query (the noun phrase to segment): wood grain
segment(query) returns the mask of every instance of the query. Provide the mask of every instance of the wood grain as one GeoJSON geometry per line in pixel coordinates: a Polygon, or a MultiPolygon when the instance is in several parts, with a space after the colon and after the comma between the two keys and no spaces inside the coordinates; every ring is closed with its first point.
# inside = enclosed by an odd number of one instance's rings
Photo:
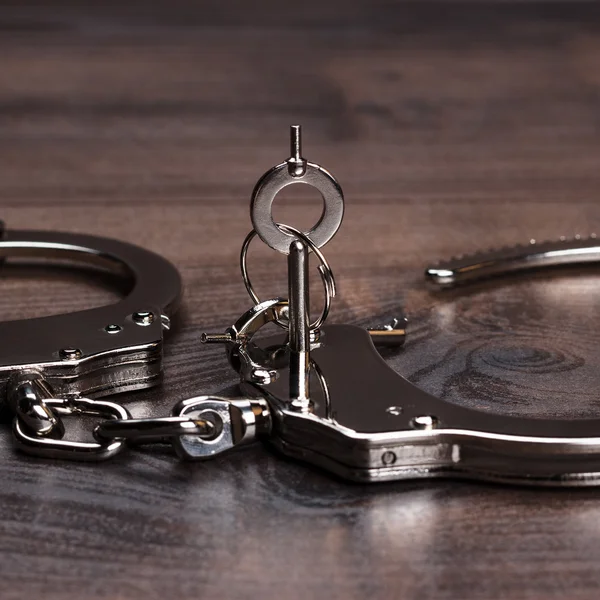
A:
{"type": "MultiPolygon", "coordinates": [[[[0,204],[8,226],[88,232],[130,240],[167,256],[182,270],[187,292],[177,329],[167,344],[164,387],[130,396],[129,405],[135,415],[164,414],[181,398],[230,388],[236,381],[220,350],[199,345],[200,331],[226,328],[249,304],[236,268],[240,243],[249,229],[248,199],[256,179],[287,153],[287,128],[293,121],[303,124],[306,156],[330,169],[343,182],[348,213],[341,231],[326,250],[341,288],[331,320],[365,324],[408,310],[411,338],[402,352],[388,353],[389,364],[425,389],[451,401],[503,413],[562,417],[598,415],[600,378],[599,281],[594,269],[524,276],[505,283],[484,283],[463,294],[434,295],[424,287],[420,273],[431,260],[480,248],[600,230],[600,4],[584,2],[387,2],[379,0],[244,4],[237,2],[70,3],[57,1],[5,3],[0,7],[0,204]]],[[[260,446],[204,464],[181,464],[167,451],[132,452],[104,465],[61,464],[15,454],[7,427],[0,439],[0,597],[5,598],[318,598],[597,598],[600,581],[600,492],[593,490],[535,490],[453,482],[402,483],[370,487],[346,484],[312,468],[288,461],[260,446]]],[[[4,320],[60,312],[115,300],[104,281],[85,282],[73,274],[11,268],[3,274],[0,313],[4,320]]],[[[251,252],[252,275],[264,296],[276,295],[285,285],[283,258],[257,246],[251,252]]],[[[285,193],[277,217],[293,225],[308,225],[319,212],[319,200],[306,190],[285,193]]]]}

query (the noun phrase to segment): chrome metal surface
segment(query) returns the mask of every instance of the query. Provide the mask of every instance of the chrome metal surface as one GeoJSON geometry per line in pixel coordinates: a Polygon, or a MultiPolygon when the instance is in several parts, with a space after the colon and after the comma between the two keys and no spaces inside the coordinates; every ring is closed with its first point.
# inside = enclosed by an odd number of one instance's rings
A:
{"type": "Polygon", "coordinates": [[[400,318],[394,318],[390,323],[380,326],[369,328],[367,329],[374,343],[374,344],[384,346],[400,346],[404,344],[406,337],[406,332],[407,320],[405,316],[400,318]]]}
{"type": "Polygon", "coordinates": [[[600,240],[594,234],[588,238],[577,236],[573,239],[562,238],[558,241],[538,242],[531,240],[529,244],[485,251],[450,259],[427,268],[425,274],[428,280],[440,287],[448,287],[477,280],[486,277],[503,275],[512,272],[554,266],[582,264],[600,261],[600,240]]]}
{"type": "Polygon", "coordinates": [[[130,291],[123,299],[115,304],[72,313],[33,319],[0,323],[0,337],[4,342],[0,348],[0,400],[6,396],[7,382],[14,372],[34,370],[42,374],[58,396],[82,395],[95,397],[157,385],[161,377],[163,331],[162,319],[156,319],[146,327],[137,327],[132,316],[142,308],[157,315],[171,316],[178,307],[181,294],[181,279],[175,267],[159,255],[130,244],[107,238],[59,232],[6,230],[0,242],[0,258],[51,261],[66,265],[83,265],[117,274],[130,283],[130,291]]]}
{"type": "Polygon", "coordinates": [[[410,425],[415,429],[432,429],[438,426],[438,420],[435,416],[431,415],[420,415],[412,419],[410,425]]]}
{"type": "Polygon", "coordinates": [[[263,351],[250,342],[257,331],[266,324],[288,319],[289,309],[287,301],[278,298],[256,305],[239,318],[237,322],[223,333],[203,333],[200,340],[204,343],[221,343],[226,344],[226,353],[229,361],[240,374],[241,379],[258,383],[270,383],[278,377],[277,368],[270,366],[269,353],[263,351]]]}
{"type": "MultiPolygon", "coordinates": [[[[28,432],[19,415],[13,419],[13,431],[17,446],[21,451],[41,457],[83,461],[100,461],[113,457],[125,447],[125,438],[114,438],[109,440],[93,442],[80,442],[41,436],[28,432]]],[[[49,398],[44,401],[53,411],[63,415],[74,415],[78,414],[93,415],[106,418],[125,420],[130,418],[129,412],[123,407],[118,404],[101,400],[91,400],[86,398],[68,399],[49,398]]]]}
{"type": "Polygon", "coordinates": [[[289,322],[289,345],[290,363],[289,376],[290,396],[294,407],[300,410],[308,410],[310,398],[310,349],[309,318],[310,304],[308,274],[308,248],[301,240],[294,240],[290,245],[288,257],[289,322]]]}
{"type": "MultiPolygon", "coordinates": [[[[427,394],[388,367],[373,344],[402,345],[406,334],[406,319],[398,319],[369,331],[350,325],[323,326],[336,290],[333,275],[319,248],[335,234],[343,218],[344,200],[338,184],[326,171],[302,158],[300,128],[292,126],[290,159],[265,174],[255,188],[251,205],[253,228],[241,247],[240,264],[245,286],[256,305],[223,333],[202,335],[202,342],[224,343],[229,361],[240,375],[243,394],[254,397],[231,400],[206,395],[181,402],[173,409],[173,417],[104,423],[95,430],[99,439],[121,436],[137,440],[169,439],[182,458],[203,460],[264,436],[288,456],[311,462],[357,482],[450,476],[541,485],[600,485],[600,420],[554,420],[508,417],[461,407],[427,394]],[[261,303],[252,286],[246,264],[249,245],[255,235],[288,257],[288,301],[278,298],[261,303]],[[315,227],[306,233],[272,220],[272,205],[277,192],[291,183],[307,183],[318,188],[324,199],[324,213],[315,227]],[[315,252],[321,263],[319,268],[325,288],[325,307],[318,321],[309,326],[308,251],[315,252]],[[289,336],[269,339],[260,348],[252,339],[257,331],[271,321],[287,327],[289,336]]],[[[516,247],[455,259],[427,269],[427,278],[442,286],[533,267],[596,261],[600,259],[600,245],[592,238],[516,247]]],[[[152,325],[161,311],[140,312],[137,306],[131,317],[133,324],[152,325]]]]}
{"type": "Polygon", "coordinates": [[[81,349],[68,347],[69,348],[61,348],[59,352],[59,357],[64,360],[76,360],[82,356],[82,352],[81,349]]]}
{"type": "MultiPolygon", "coordinates": [[[[338,230],[343,214],[343,199],[338,184],[327,172],[303,159],[299,127],[292,127],[291,158],[264,175],[255,188],[251,205],[251,215],[254,228],[243,243],[240,261],[244,283],[254,302],[259,302],[248,276],[246,261],[248,247],[256,232],[270,247],[288,255],[289,305],[287,315],[289,339],[282,336],[264,341],[266,348],[260,348],[250,340],[261,325],[283,318],[285,301],[277,299],[257,306],[223,334],[205,336],[204,341],[225,342],[231,365],[240,373],[242,392],[268,401],[273,426],[272,443],[288,455],[318,464],[344,477],[360,481],[379,481],[422,477],[457,476],[541,485],[600,485],[600,419],[563,421],[507,417],[460,407],[427,394],[390,369],[376,351],[374,344],[397,345],[404,343],[407,322],[402,318],[369,331],[351,326],[335,325],[320,329],[323,321],[306,329],[309,302],[306,267],[308,248],[314,252],[338,230]],[[276,194],[286,185],[299,182],[315,185],[323,195],[325,207],[320,222],[306,234],[274,222],[271,209],[276,194]],[[299,400],[305,410],[294,410],[299,400]]],[[[428,279],[443,286],[523,269],[600,260],[600,243],[594,238],[536,244],[478,254],[444,262],[427,270],[428,279]]],[[[182,454],[206,456],[206,450],[201,441],[182,454]]],[[[223,404],[218,406],[224,424],[230,416],[223,404]]]]}
{"type": "Polygon", "coordinates": [[[252,442],[260,436],[267,436],[271,430],[271,424],[269,408],[264,400],[239,399],[231,400],[217,397],[201,396],[181,402],[172,409],[175,416],[184,417],[194,420],[205,420],[213,423],[218,433],[209,439],[196,435],[181,435],[172,438],[172,444],[179,456],[186,459],[203,460],[232,449],[238,446],[252,442]]]}
{"type": "MultiPolygon", "coordinates": [[[[392,370],[378,354],[368,333],[360,328],[348,325],[331,325],[323,329],[324,343],[311,352],[311,360],[317,365],[326,384],[327,399],[320,385],[311,386],[311,413],[301,413],[291,409],[285,367],[280,367],[283,376],[269,385],[243,384],[243,392],[266,398],[271,407],[274,434],[269,440],[284,453],[296,458],[317,464],[343,477],[359,481],[374,481],[449,476],[538,485],[580,486],[600,484],[600,419],[562,420],[510,417],[466,408],[446,402],[423,391],[392,370]]],[[[285,339],[280,336],[264,342],[272,347],[285,344],[285,339]]]]}
{"type": "Polygon", "coordinates": [[[151,418],[103,421],[94,430],[95,437],[104,439],[125,438],[130,442],[154,442],[181,435],[194,435],[206,439],[211,439],[218,434],[217,428],[213,422],[206,420],[194,420],[187,417],[170,416],[151,418]]]}
{"type": "Polygon", "coordinates": [[[244,342],[243,344],[232,346],[229,352],[230,362],[235,362],[239,364],[238,370],[242,380],[263,384],[267,384],[276,380],[279,376],[277,369],[266,366],[261,360],[257,360],[255,356],[257,352],[258,347],[244,342]],[[231,358],[235,355],[235,359],[231,358]]]}
{"type": "Polygon", "coordinates": [[[235,341],[231,333],[227,332],[221,333],[211,333],[203,332],[201,335],[201,343],[207,343],[212,344],[216,343],[220,344],[225,343],[231,343],[235,341]]]}
{"type": "Polygon", "coordinates": [[[336,179],[319,165],[305,161],[300,155],[300,126],[292,126],[292,157],[287,161],[276,166],[262,176],[253,191],[250,210],[253,227],[261,239],[272,248],[287,255],[292,238],[274,220],[272,214],[273,202],[278,192],[288,185],[300,183],[314,187],[322,194],[324,205],[323,213],[317,224],[304,234],[319,248],[328,242],[338,230],[342,222],[344,211],[344,200],[342,191],[336,179]]]}
{"type": "Polygon", "coordinates": [[[288,302],[280,298],[268,300],[254,306],[241,316],[232,327],[228,328],[224,333],[202,333],[201,340],[204,343],[232,343],[249,341],[258,330],[268,323],[276,322],[278,320],[288,320],[289,311],[288,302]]]}
{"type": "MultiPolygon", "coordinates": [[[[283,229],[304,243],[317,257],[320,263],[318,268],[324,288],[324,304],[320,315],[310,326],[311,331],[317,330],[323,325],[327,318],[331,309],[332,301],[336,294],[336,287],[334,275],[329,264],[323,254],[305,234],[295,228],[281,224],[277,224],[283,229]]],[[[247,266],[247,256],[249,245],[252,240],[256,235],[256,231],[252,230],[247,236],[243,242],[240,256],[240,267],[244,283],[247,291],[254,303],[258,305],[262,303],[255,291],[249,277],[247,266]]],[[[288,329],[288,324],[287,319],[279,319],[275,322],[284,329],[288,329]]]]}
{"type": "Polygon", "coordinates": [[[171,318],[169,315],[165,314],[161,314],[160,316],[162,328],[166,331],[169,331],[171,328],[171,318]]]}
{"type": "Polygon", "coordinates": [[[147,326],[151,324],[154,320],[154,314],[149,311],[136,311],[132,316],[133,322],[141,326],[147,326]]]}
{"type": "Polygon", "coordinates": [[[56,415],[45,401],[53,397],[53,393],[48,384],[38,372],[22,372],[14,375],[9,384],[7,402],[10,409],[20,420],[29,432],[38,435],[62,438],[64,434],[64,426],[60,417],[56,415]]]}
{"type": "Polygon", "coordinates": [[[301,177],[305,174],[307,161],[302,157],[301,136],[301,127],[298,125],[292,125],[290,129],[290,138],[291,156],[288,160],[288,171],[292,177],[301,177]]]}
{"type": "MultiPolygon", "coordinates": [[[[288,455],[315,463],[344,477],[360,481],[384,481],[398,479],[451,476],[548,486],[600,485],[600,419],[560,420],[509,417],[465,408],[431,396],[391,370],[376,352],[373,344],[381,337],[404,341],[404,322],[395,321],[379,332],[365,331],[357,327],[336,325],[322,329],[323,342],[311,350],[312,375],[321,385],[311,386],[311,412],[301,413],[293,410],[290,403],[292,396],[286,377],[286,364],[278,364],[279,378],[264,384],[245,382],[242,390],[249,395],[252,391],[268,400],[272,410],[274,435],[270,441],[288,455]]],[[[537,243],[454,259],[427,270],[428,277],[440,285],[471,281],[483,276],[504,274],[521,269],[596,261],[600,259],[600,244],[593,238],[538,244],[537,243]]],[[[286,340],[280,337],[264,341],[272,349],[286,346],[286,340]]],[[[292,354],[278,354],[285,358],[292,354]]]]}

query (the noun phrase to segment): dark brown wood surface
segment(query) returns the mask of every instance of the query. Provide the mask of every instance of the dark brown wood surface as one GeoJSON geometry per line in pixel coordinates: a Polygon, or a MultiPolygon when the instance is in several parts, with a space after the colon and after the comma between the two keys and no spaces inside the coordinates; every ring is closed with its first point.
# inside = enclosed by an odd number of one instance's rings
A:
{"type": "MultiPolygon", "coordinates": [[[[236,267],[239,247],[250,226],[247,203],[256,178],[287,155],[289,125],[296,121],[304,126],[305,155],[337,174],[347,195],[347,215],[339,235],[325,249],[340,286],[331,321],[369,324],[406,310],[411,317],[410,340],[401,352],[388,354],[389,364],[425,389],[457,403],[503,413],[545,416],[597,416],[600,409],[600,281],[593,267],[478,285],[464,294],[431,295],[422,283],[422,269],[432,260],[486,247],[593,232],[600,224],[600,5],[591,2],[503,3],[347,1],[285,3],[161,1],[127,3],[16,2],[0,6],[0,208],[8,226],[88,232],[132,241],[167,256],[180,268],[187,288],[179,325],[167,344],[165,386],[125,398],[134,415],[164,414],[182,397],[221,391],[236,382],[220,348],[200,346],[200,332],[225,328],[250,305],[236,267]]],[[[3,599],[174,598],[445,598],[599,598],[600,490],[536,490],[452,481],[408,482],[369,487],[344,483],[308,466],[290,462],[259,446],[205,464],[185,464],[163,451],[130,452],[105,465],[64,464],[15,454],[6,425],[0,439],[0,595],[3,599]]],[[[108,287],[65,273],[8,269],[1,282],[0,307],[2,319],[58,313],[116,299],[108,287]]],[[[264,297],[284,291],[284,259],[256,245],[251,252],[251,272],[264,297]]],[[[308,226],[319,213],[318,196],[305,189],[284,192],[276,218],[296,226],[308,226]]]]}

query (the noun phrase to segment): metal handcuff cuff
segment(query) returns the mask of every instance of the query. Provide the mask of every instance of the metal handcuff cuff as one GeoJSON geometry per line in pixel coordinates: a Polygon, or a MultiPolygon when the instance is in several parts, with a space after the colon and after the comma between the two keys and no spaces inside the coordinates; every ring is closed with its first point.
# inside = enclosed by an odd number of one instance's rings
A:
{"type": "MultiPolygon", "coordinates": [[[[126,441],[149,442],[169,440],[182,459],[207,459],[256,439],[266,439],[284,454],[314,464],[350,480],[366,482],[449,476],[524,484],[575,486],[600,484],[600,419],[554,420],[505,416],[462,407],[428,394],[388,367],[377,351],[376,344],[401,345],[406,335],[403,321],[369,331],[353,325],[324,325],[336,290],[332,271],[320,250],[337,232],[344,214],[344,201],[340,185],[329,172],[302,157],[299,126],[292,126],[291,158],[268,171],[257,183],[250,202],[253,229],[242,245],[241,261],[242,277],[255,305],[222,334],[203,333],[202,342],[224,344],[230,365],[239,373],[243,399],[201,396],[180,402],[168,418],[133,419],[119,404],[82,398],[151,386],[159,380],[162,333],[179,301],[181,285],[176,269],[163,258],[125,243],[88,236],[11,232],[0,243],[0,255],[50,250],[70,258],[83,255],[103,265],[127,271],[137,281],[131,293],[118,304],[71,315],[0,324],[0,331],[20,341],[16,361],[14,345],[5,349],[0,368],[0,381],[8,404],[16,414],[13,427],[19,447],[30,453],[80,459],[104,459],[121,450],[126,441]],[[259,301],[249,280],[245,257],[254,235],[288,257],[288,297],[259,301]],[[307,233],[273,221],[271,206],[278,191],[296,182],[315,186],[323,196],[324,210],[320,221],[307,233]],[[64,442],[61,413],[85,412],[110,417],[95,428],[95,443],[64,442]],[[308,262],[310,253],[317,255],[326,301],[320,318],[309,323],[308,262]],[[285,330],[281,335],[257,343],[254,336],[262,326],[274,322],[285,330]],[[56,348],[55,339],[73,339],[71,347],[56,348]]],[[[427,269],[426,276],[435,286],[446,287],[490,276],[560,264],[578,264],[600,260],[600,245],[595,237],[507,248],[453,260],[427,269]]]]}

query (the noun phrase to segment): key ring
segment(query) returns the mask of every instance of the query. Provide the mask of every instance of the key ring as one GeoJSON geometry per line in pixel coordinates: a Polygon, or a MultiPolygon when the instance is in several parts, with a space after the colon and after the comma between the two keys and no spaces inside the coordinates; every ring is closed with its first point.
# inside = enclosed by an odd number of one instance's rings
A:
{"type": "MultiPolygon", "coordinates": [[[[295,228],[284,224],[275,224],[290,237],[293,235],[301,240],[312,250],[319,260],[320,264],[318,268],[324,286],[325,294],[324,306],[320,315],[310,326],[311,331],[319,329],[327,319],[331,306],[332,300],[336,294],[336,289],[334,275],[328,263],[323,254],[309,236],[295,228]]],[[[250,243],[258,233],[253,229],[246,237],[242,245],[240,256],[240,265],[242,277],[247,291],[256,306],[262,303],[255,291],[248,274],[247,263],[247,256],[250,243]]],[[[288,329],[288,322],[277,318],[274,322],[283,329],[288,329]]]]}
{"type": "Polygon", "coordinates": [[[7,383],[13,373],[25,370],[37,370],[43,374],[58,397],[79,396],[94,397],[153,386],[160,382],[162,370],[163,332],[169,329],[170,318],[177,311],[182,291],[181,278],[176,268],[161,256],[132,244],[108,238],[63,232],[39,231],[23,231],[7,229],[0,237],[0,260],[15,258],[54,260],[67,264],[80,264],[119,275],[131,284],[128,293],[117,303],[80,311],[44,317],[0,323],[0,337],[4,342],[0,348],[0,402],[5,396],[7,383]]]}
{"type": "Polygon", "coordinates": [[[327,171],[317,164],[309,162],[302,157],[301,136],[301,129],[298,124],[290,128],[291,157],[286,161],[274,167],[262,176],[256,185],[252,195],[250,211],[253,228],[264,242],[272,248],[284,254],[289,254],[290,241],[281,225],[274,221],[272,211],[273,203],[277,194],[288,185],[303,184],[316,188],[323,198],[323,212],[318,222],[305,235],[311,238],[314,246],[321,247],[334,237],[342,222],[344,213],[344,196],[338,181],[327,171]]]}

